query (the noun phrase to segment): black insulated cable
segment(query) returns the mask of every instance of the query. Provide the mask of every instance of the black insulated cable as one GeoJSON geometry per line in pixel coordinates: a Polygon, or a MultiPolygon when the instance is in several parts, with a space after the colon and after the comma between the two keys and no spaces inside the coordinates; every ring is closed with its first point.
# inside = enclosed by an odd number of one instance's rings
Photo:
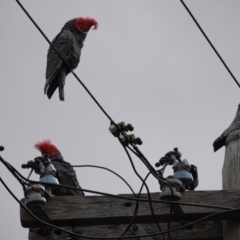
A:
{"type": "Polygon", "coordinates": [[[135,195],[134,191],[130,185],[124,178],[114,171],[108,168],[100,166],[94,165],[71,165],[58,163],[54,162],[54,164],[60,165],[62,166],[66,166],[64,165],[71,167],[81,168],[86,167],[96,168],[103,169],[112,173],[117,176],[126,183],[126,184],[129,188],[133,194],[134,195],[135,195]]]}
{"type": "MultiPolygon", "coordinates": [[[[107,196],[120,199],[127,200],[137,201],[144,202],[151,202],[147,199],[143,198],[136,198],[118,195],[111,194],[87,189],[78,188],[59,184],[58,186],[64,188],[66,188],[79,191],[83,191],[96,194],[107,196]]],[[[156,203],[163,204],[161,203],[168,204],[176,204],[185,206],[198,207],[209,208],[227,210],[232,210],[233,208],[226,207],[220,206],[211,205],[197,204],[188,203],[179,201],[175,201],[157,200],[151,200],[152,203],[156,203]]],[[[41,182],[37,181],[30,180],[26,178],[16,170],[13,166],[8,163],[18,176],[19,176],[27,182],[30,183],[37,184],[41,184],[41,182]]],[[[48,183],[44,183],[45,185],[52,186],[56,186],[55,184],[48,183]]],[[[2,162],[6,160],[4,160],[0,157],[0,161],[2,162]]]]}
{"type": "Polygon", "coordinates": [[[195,23],[198,27],[199,29],[202,33],[210,45],[225,67],[235,82],[238,86],[240,89],[240,85],[239,83],[227,65],[223,59],[214,46],[206,34],[203,30],[199,23],[198,23],[196,19],[187,6],[184,2],[185,1],[181,0],[180,1],[183,5],[192,18],[195,23]]]}
{"type": "MultiPolygon", "coordinates": [[[[68,67],[68,65],[66,61],[59,52],[54,46],[41,29],[30,15],[24,7],[20,2],[21,1],[17,0],[16,1],[20,7],[25,13],[31,21],[39,31],[45,39],[51,46],[57,54],[63,61],[68,67]]],[[[105,115],[110,121],[111,122],[116,126],[117,126],[116,124],[104,109],[96,99],[90,91],[80,79],[74,72],[73,70],[72,72],[71,72],[78,81],[87,92],[93,100],[98,106],[105,115]]]]}

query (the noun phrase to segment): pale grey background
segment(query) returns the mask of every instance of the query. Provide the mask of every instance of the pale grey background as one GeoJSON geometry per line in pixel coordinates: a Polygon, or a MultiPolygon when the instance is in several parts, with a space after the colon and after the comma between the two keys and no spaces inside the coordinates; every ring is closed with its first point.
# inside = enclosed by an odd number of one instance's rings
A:
{"type": "MultiPolygon", "coordinates": [[[[198,190],[221,189],[221,172],[224,155],[224,148],[213,154],[212,142],[229,126],[235,115],[239,101],[240,91],[180,2],[176,0],[73,0],[69,1],[57,0],[22,0],[23,4],[51,40],[55,37],[66,21],[78,16],[93,17],[99,22],[99,29],[88,33],[82,53],[80,65],[75,71],[116,122],[124,121],[133,124],[135,128],[134,134],[142,138],[144,143],[140,148],[152,164],[174,147],[178,147],[189,161],[198,166],[200,183],[198,190]]],[[[0,134],[0,145],[4,145],[6,149],[1,155],[27,177],[29,171],[21,169],[21,164],[39,155],[33,146],[38,140],[49,139],[60,149],[65,159],[73,164],[93,164],[108,167],[116,171],[129,181],[136,192],[142,184],[133,172],[127,157],[117,140],[108,131],[109,121],[100,110],[73,76],[68,75],[65,89],[66,101],[60,103],[57,92],[50,101],[43,94],[45,79],[46,56],[48,44],[19,7],[14,0],[0,0],[1,85],[0,90],[1,111],[0,134]]],[[[236,77],[240,79],[239,63],[240,49],[240,36],[239,23],[240,0],[185,0],[187,4],[236,77]]],[[[27,230],[21,227],[19,217],[19,206],[0,184],[1,196],[0,217],[1,215],[0,236],[3,240],[27,239],[27,230]]],[[[123,182],[113,175],[105,171],[84,168],[76,170],[82,187],[116,194],[130,192],[123,182]]],[[[21,187],[7,170],[1,164],[0,175],[20,200],[24,196],[21,187]]],[[[148,171],[139,160],[134,157],[134,161],[139,172],[144,177],[148,171]]],[[[150,178],[148,184],[152,192],[160,191],[156,179],[150,178]]],[[[39,179],[34,174],[32,179],[39,179]]]]}

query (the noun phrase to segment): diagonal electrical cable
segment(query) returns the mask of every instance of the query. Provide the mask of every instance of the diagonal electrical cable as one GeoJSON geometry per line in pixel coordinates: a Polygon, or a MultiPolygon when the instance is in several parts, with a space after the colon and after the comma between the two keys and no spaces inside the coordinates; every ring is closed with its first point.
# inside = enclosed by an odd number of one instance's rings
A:
{"type": "MultiPolygon", "coordinates": [[[[135,211],[135,213],[129,225],[130,228],[131,224],[133,221],[137,213],[138,207],[139,206],[136,206],[135,211]]],[[[169,239],[171,239],[170,232],[172,232],[172,230],[167,229],[170,231],[166,231],[163,233],[167,233],[169,235],[169,239]]],[[[8,165],[10,165],[12,170],[16,171],[19,175],[22,175],[18,173],[17,170],[8,163],[8,165]]],[[[69,188],[68,186],[60,185],[58,186],[62,187],[69,188]]],[[[76,190],[81,190],[85,191],[83,190],[85,189],[80,189],[76,188],[76,190]]],[[[95,191],[91,191],[85,190],[86,191],[90,192],[94,192],[95,191]]],[[[145,182],[148,176],[148,174],[144,181],[145,182]]],[[[5,161],[0,157],[1,162],[2,160],[5,161]]],[[[137,199],[137,203],[138,205],[138,200],[139,200],[141,199],[137,199]]],[[[55,185],[53,184],[46,184],[49,185],[55,185]]],[[[171,202],[169,203],[173,204],[175,203],[171,202]]],[[[73,189],[71,186],[70,189],[73,189]]],[[[230,209],[228,208],[223,208],[226,209],[230,209]]],[[[143,188],[144,183],[142,186],[143,188]]],[[[119,236],[118,239],[120,239],[119,236]]],[[[140,192],[142,189],[141,187],[141,189],[140,192]]],[[[100,193],[103,194],[105,193],[100,193]]],[[[109,195],[111,194],[106,194],[109,195]]],[[[147,201],[150,202],[152,201],[147,201]]],[[[32,182],[34,182],[33,180],[32,182]]],[[[157,202],[159,202],[158,200],[157,202]]]]}
{"type": "MultiPolygon", "coordinates": [[[[51,46],[55,51],[57,54],[68,67],[68,65],[66,61],[59,52],[54,46],[41,29],[30,15],[24,7],[20,2],[21,1],[17,0],[16,1],[20,7],[25,13],[31,21],[39,31],[45,39],[51,46]]],[[[72,73],[74,76],[82,86],[87,92],[93,100],[98,106],[105,115],[110,121],[111,122],[116,126],[116,124],[104,109],[96,99],[90,91],[80,79],[74,72],[73,70],[72,73]]]]}
{"type": "Polygon", "coordinates": [[[162,178],[158,175],[156,171],[146,158],[136,146],[133,146],[136,151],[137,149],[137,152],[136,152],[128,146],[127,147],[128,149],[132,151],[135,155],[139,157],[139,158],[145,165],[154,177],[160,182],[165,184],[169,187],[171,191],[172,197],[173,199],[173,190],[171,185],[167,180],[162,178]]]}
{"type": "Polygon", "coordinates": [[[229,73],[232,77],[235,82],[238,86],[240,89],[240,85],[239,83],[227,65],[216,49],[210,40],[207,36],[205,32],[203,30],[200,25],[195,18],[187,6],[184,2],[185,1],[181,0],[180,1],[183,5],[192,18],[194,22],[195,22],[199,29],[202,33],[212,48],[219,58],[220,60],[223,64],[229,73]]]}
{"type": "Polygon", "coordinates": [[[155,169],[150,163],[147,159],[139,149],[136,145],[132,144],[131,144],[134,149],[138,154],[138,155],[142,157],[147,164],[152,170],[154,172],[156,173],[154,174],[157,174],[155,169]]]}
{"type": "MultiPolygon", "coordinates": [[[[122,236],[124,236],[130,228],[132,225],[137,215],[139,207],[139,203],[137,200],[134,212],[134,215],[132,219],[124,231],[121,235],[122,236]]],[[[141,194],[142,190],[144,186],[144,181],[145,183],[147,179],[151,173],[152,172],[149,172],[144,179],[143,183],[142,184],[137,197],[139,198],[141,194]]]]}
{"type": "MultiPolygon", "coordinates": [[[[107,168],[101,166],[91,165],[69,165],[72,167],[93,167],[103,169],[111,172],[116,175],[124,181],[130,189],[135,197],[137,197],[132,188],[125,179],[115,172],[107,168]]],[[[139,205],[139,203],[137,200],[136,205],[133,218],[132,219],[124,232],[121,236],[124,236],[126,233],[130,228],[137,214],[139,205]]],[[[60,163],[56,163],[54,164],[58,164],[60,163]]],[[[61,164],[59,165],[63,165],[65,164],[61,164]]],[[[147,179],[143,180],[146,181],[146,180],[147,179]]],[[[143,188],[143,183],[142,186],[143,188]]],[[[140,191],[141,193],[141,190],[140,191]]],[[[139,195],[138,196],[139,198],[139,195]]]]}
{"type": "MultiPolygon", "coordinates": [[[[167,230],[170,230],[170,224],[172,212],[172,206],[173,206],[171,203],[170,216],[169,214],[168,228],[167,230]]],[[[145,182],[151,173],[150,171],[146,176],[144,180],[144,182],[145,182]]],[[[142,189],[144,185],[143,183],[139,192],[139,196],[141,193],[142,189]]],[[[168,235],[169,240],[171,240],[171,237],[170,232],[167,233],[168,235]]],[[[172,199],[173,201],[173,197],[172,195],[172,199]]]]}
{"type": "MultiPolygon", "coordinates": [[[[110,169],[101,166],[91,165],[71,165],[59,163],[53,163],[59,165],[63,166],[80,167],[90,167],[103,169],[108,171],[116,175],[124,181],[128,186],[132,192],[135,197],[136,197],[136,196],[132,188],[131,187],[124,178],[123,178],[118,174],[110,169]]],[[[132,225],[135,218],[136,218],[139,206],[139,202],[137,200],[136,205],[134,212],[134,215],[132,219],[124,231],[121,236],[124,236],[130,228],[132,225]]],[[[171,205],[169,218],[168,225],[168,230],[170,229],[170,225],[172,212],[172,203],[171,205]]],[[[143,187],[144,185],[144,183],[143,182],[139,192],[137,197],[138,197],[139,198],[143,187]]],[[[144,181],[145,183],[147,179],[151,173],[150,171],[145,178],[144,181]]],[[[169,237],[170,240],[171,238],[170,233],[168,233],[169,237]]],[[[136,153],[135,153],[136,155],[138,154],[136,153]]]]}
{"type": "MultiPolygon", "coordinates": [[[[132,225],[137,215],[139,207],[139,203],[140,202],[136,201],[136,207],[135,205],[134,215],[132,219],[124,231],[121,235],[122,236],[124,236],[130,228],[132,225]]],[[[151,172],[149,172],[145,178],[142,184],[137,197],[138,198],[140,197],[142,190],[144,186],[144,182],[146,182],[146,181],[149,176],[151,172]]]]}
{"type": "Polygon", "coordinates": [[[25,189],[23,180],[21,179],[22,178],[17,175],[19,174],[16,174],[15,168],[9,163],[6,161],[0,156],[0,160],[3,164],[12,174],[22,186],[23,188],[24,189],[25,189]]]}
{"type": "MultiPolygon", "coordinates": [[[[129,225],[129,229],[137,213],[136,207],[135,209],[135,213],[129,225]]],[[[169,236],[169,239],[171,239],[170,232],[167,232],[169,236]]],[[[62,186],[63,187],[67,187],[63,185],[58,185],[61,187],[62,186]]],[[[138,201],[137,199],[137,203],[138,205],[138,201]]],[[[83,189],[82,189],[83,191],[85,190],[83,189]]],[[[152,200],[148,201],[151,202],[151,201],[152,200]]],[[[172,201],[171,204],[173,204],[172,201]]],[[[137,206],[136,206],[137,208],[139,207],[137,206]]],[[[80,190],[79,188],[78,190],[80,190]]],[[[145,183],[145,180],[144,181],[145,183]]]]}
{"type": "MultiPolygon", "coordinates": [[[[13,193],[8,187],[1,177],[0,176],[0,181],[13,198],[18,202],[20,206],[24,208],[34,219],[43,224],[52,228],[54,228],[66,233],[83,238],[92,239],[127,239],[136,238],[136,236],[129,236],[109,237],[92,237],[78,234],[67,230],[56,226],[45,222],[36,217],[31,211],[31,210],[26,207],[13,193]]],[[[208,220],[214,217],[219,215],[236,211],[239,211],[240,209],[240,208],[234,208],[236,209],[227,210],[220,212],[214,213],[200,219],[188,224],[182,225],[184,226],[177,227],[173,229],[161,232],[154,233],[150,234],[142,235],[138,235],[138,238],[143,237],[157,236],[162,234],[162,233],[166,234],[165,233],[177,231],[191,226],[201,222],[204,221],[208,220]]]]}
{"type": "MultiPolygon", "coordinates": [[[[152,216],[160,232],[162,231],[161,227],[157,221],[156,217],[154,213],[153,207],[151,201],[151,197],[150,192],[148,186],[139,174],[136,169],[133,162],[131,157],[128,151],[127,150],[126,146],[125,146],[121,143],[120,138],[119,140],[122,145],[122,146],[124,149],[128,157],[133,169],[135,173],[142,182],[144,185],[147,191],[150,207],[151,212],[152,214],[152,216]]],[[[164,233],[163,235],[162,235],[165,240],[165,238],[164,233]]]]}
{"type": "MultiPolygon", "coordinates": [[[[197,207],[208,208],[217,209],[228,210],[232,210],[233,208],[212,205],[196,204],[184,202],[175,201],[159,200],[151,200],[143,198],[137,198],[124,196],[118,195],[97,191],[82,188],[72,187],[67,185],[63,185],[59,184],[58,187],[60,187],[74,190],[97,194],[111,197],[125,200],[129,200],[136,201],[145,202],[149,203],[149,202],[153,203],[166,204],[174,204],[186,206],[197,207]]],[[[38,184],[42,184],[42,183],[38,181],[28,180],[31,183],[38,184]]],[[[56,187],[56,184],[47,183],[43,183],[48,186],[52,186],[56,187]]]]}
{"type": "MultiPolygon", "coordinates": [[[[171,198],[172,202],[174,200],[173,195],[173,189],[170,183],[169,183],[165,180],[161,178],[160,177],[157,173],[156,171],[147,159],[143,154],[138,148],[138,147],[132,144],[132,148],[133,147],[135,151],[133,151],[129,146],[128,148],[137,156],[138,156],[150,171],[150,172],[159,182],[164,183],[170,188],[171,194],[171,198]]],[[[171,204],[169,217],[168,226],[168,231],[170,228],[171,218],[173,211],[172,212],[173,205],[171,204]]],[[[168,236],[169,240],[171,240],[171,236],[169,231],[168,233],[168,236]]]]}
{"type": "MultiPolygon", "coordinates": [[[[122,177],[118,174],[110,169],[109,169],[105,167],[93,165],[68,165],[66,166],[77,167],[90,167],[103,169],[108,171],[114,174],[124,181],[126,184],[130,189],[134,196],[136,197],[136,195],[133,190],[129,183],[122,177]]],[[[127,227],[126,231],[120,236],[124,236],[124,234],[128,231],[132,224],[136,216],[135,212],[136,212],[136,208],[135,210],[134,215],[132,219],[129,224],[129,228],[127,227]]],[[[63,166],[67,164],[56,163],[56,162],[53,164],[61,165],[63,166]]],[[[136,202],[136,207],[138,212],[138,204],[139,206],[138,202],[136,202]]]]}
{"type": "MultiPolygon", "coordinates": [[[[93,165],[75,165],[63,164],[54,162],[54,164],[61,165],[61,166],[76,167],[82,168],[83,167],[89,167],[103,169],[108,171],[114,174],[124,181],[131,191],[135,197],[137,197],[129,183],[122,177],[118,174],[110,169],[109,169],[105,167],[93,165]]],[[[132,219],[129,224],[129,225],[121,236],[124,236],[127,231],[128,231],[132,224],[137,214],[139,204],[137,200],[136,205],[136,207],[134,213],[134,215],[132,219]]],[[[143,183],[141,188],[140,191],[140,192],[138,196],[138,198],[144,185],[143,183]]],[[[144,181],[146,181],[146,180],[150,173],[149,173],[144,181]]]]}
{"type": "MultiPolygon", "coordinates": [[[[95,193],[101,194],[109,196],[113,196],[112,197],[115,195],[108,194],[92,191],[81,189],[71,187],[62,185],[58,185],[61,187],[63,187],[73,189],[84,191],[95,193]]],[[[12,167],[8,168],[11,171],[9,172],[15,171],[18,175],[22,177],[20,173],[12,166],[9,163],[5,162],[10,166],[12,167]]],[[[137,211],[135,207],[135,213],[136,213],[133,217],[129,225],[130,227],[131,225],[131,224],[137,213],[137,211]]],[[[164,201],[147,201],[150,202],[167,202],[173,204],[174,204],[174,202],[164,201]]],[[[142,201],[144,200],[142,199],[138,199],[137,197],[137,200],[136,199],[136,197],[134,200],[138,201],[137,202],[137,204],[139,200],[142,201]]],[[[170,234],[171,231],[170,230],[165,232],[168,233],[166,234],[170,234]]],[[[192,206],[197,204],[186,204],[190,206],[192,206]]],[[[3,161],[1,162],[6,161],[2,159],[0,155],[0,160],[3,161]]],[[[39,183],[39,182],[34,181],[30,181],[30,182],[39,183]]],[[[229,208],[225,208],[219,207],[222,209],[231,209],[229,208]]],[[[49,185],[55,185],[53,184],[46,184],[49,185]]],[[[213,207],[211,206],[204,206],[207,207],[213,207]]],[[[23,179],[27,179],[25,178],[23,177],[23,179]]],[[[169,236],[169,238],[171,238],[170,235],[169,236]]],[[[198,206],[200,206],[201,205],[196,205],[198,206]]],[[[146,181],[146,180],[147,179],[143,180],[146,181]]],[[[144,185],[143,183],[142,187],[144,185]]],[[[117,197],[116,195],[115,197],[117,197]]],[[[126,199],[125,197],[124,199],[126,199]]],[[[129,199],[128,197],[127,199],[129,199]]],[[[133,198],[131,199],[133,200],[133,198]]],[[[185,205],[184,203],[183,205],[185,205]]],[[[139,206],[135,206],[137,207],[139,206]]],[[[218,206],[217,208],[219,208],[218,206]]],[[[179,205],[179,202],[178,203],[179,205]]]]}
{"type": "Polygon", "coordinates": [[[136,151],[135,151],[128,146],[126,147],[130,150],[140,159],[152,174],[156,179],[163,182],[167,184],[165,180],[160,178],[160,175],[159,177],[156,171],[146,158],[140,151],[137,147],[137,146],[132,145],[136,151]]]}
{"type": "MultiPolygon", "coordinates": [[[[74,187],[59,184],[58,186],[61,187],[70,189],[74,190],[83,191],[96,194],[103,195],[115,198],[126,200],[138,201],[145,202],[151,202],[147,199],[143,198],[136,198],[118,195],[96,191],[74,187]]],[[[219,206],[209,205],[199,204],[195,204],[183,202],[176,201],[156,200],[151,200],[152,203],[157,203],[164,204],[162,203],[169,204],[176,204],[185,206],[198,207],[209,208],[227,210],[232,210],[233,208],[219,206]]],[[[37,184],[41,184],[41,182],[37,181],[30,180],[26,178],[15,169],[11,164],[7,162],[11,167],[12,169],[10,172],[14,171],[15,173],[27,182],[37,184]]],[[[48,183],[44,183],[45,185],[52,186],[57,186],[54,184],[48,183]]],[[[2,162],[6,162],[1,156],[0,157],[0,161],[2,162]]]]}
{"type": "MultiPolygon", "coordinates": [[[[69,165],[72,167],[92,167],[104,169],[111,172],[121,178],[128,186],[131,190],[134,196],[136,197],[136,196],[130,185],[119,175],[113,171],[107,168],[99,166],[93,165],[69,165]]],[[[124,232],[121,236],[124,236],[126,233],[130,228],[137,214],[139,205],[139,204],[137,200],[136,205],[134,212],[134,215],[132,219],[126,228],[124,232]]],[[[151,172],[150,171],[144,180],[142,184],[142,186],[138,195],[138,197],[140,196],[142,189],[142,188],[144,185],[144,183],[148,177],[151,172]]],[[[168,231],[170,228],[170,223],[172,212],[172,204],[171,204],[169,220],[168,225],[168,231]]],[[[63,166],[67,164],[56,163],[55,164],[61,165],[63,166]]],[[[171,240],[170,232],[169,234],[168,232],[169,240],[171,240]]],[[[140,158],[140,157],[136,152],[135,154],[140,158]]],[[[149,165],[152,165],[149,163],[148,161],[149,165]]],[[[165,238],[163,234],[164,240],[165,238]]]]}
{"type": "Polygon", "coordinates": [[[89,167],[103,169],[108,171],[112,173],[117,176],[124,181],[129,188],[133,194],[134,195],[135,195],[134,191],[128,182],[122,177],[118,174],[112,170],[105,167],[94,165],[75,165],[63,164],[54,162],[54,166],[56,164],[58,165],[72,167],[78,167],[80,168],[85,167],[89,167]]]}
{"type": "Polygon", "coordinates": [[[145,159],[131,148],[128,146],[126,147],[135,154],[144,164],[152,174],[154,177],[158,179],[157,173],[156,171],[148,161],[145,161],[145,159]]]}

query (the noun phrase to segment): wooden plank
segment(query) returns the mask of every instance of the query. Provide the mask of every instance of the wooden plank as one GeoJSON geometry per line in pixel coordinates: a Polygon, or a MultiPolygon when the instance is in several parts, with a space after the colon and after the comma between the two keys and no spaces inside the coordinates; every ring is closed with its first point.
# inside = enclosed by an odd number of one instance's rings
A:
{"type": "MultiPolygon", "coordinates": [[[[203,222],[196,225],[190,230],[184,229],[171,233],[172,240],[222,240],[222,221],[206,221],[208,222],[203,222]]],[[[100,237],[104,238],[109,237],[120,236],[125,229],[127,225],[113,225],[109,226],[103,225],[105,226],[96,226],[92,227],[88,226],[82,227],[77,227],[76,230],[80,232],[84,235],[94,237],[100,237]]],[[[60,235],[55,235],[53,231],[51,235],[42,237],[36,233],[36,228],[35,230],[31,229],[29,233],[29,240],[66,240],[69,235],[65,233],[61,233],[60,235]]],[[[157,227],[153,224],[141,224],[141,227],[145,229],[148,234],[153,233],[158,231],[157,227]]],[[[152,237],[154,240],[158,240],[163,239],[161,235],[152,237]]],[[[180,223],[172,223],[171,228],[180,226],[180,223]]],[[[163,223],[165,224],[161,224],[162,229],[165,230],[167,229],[167,224],[163,223]]],[[[129,230],[125,236],[135,236],[129,230]]],[[[166,240],[169,240],[168,236],[166,233],[165,236],[166,240]]],[[[139,240],[139,238],[131,238],[134,240],[139,240]]],[[[71,231],[71,228],[65,228],[70,231],[71,231]]]]}
{"type": "MultiPolygon", "coordinates": [[[[224,163],[222,171],[222,185],[224,190],[229,190],[240,189],[240,138],[239,140],[240,135],[239,134],[238,138],[231,141],[227,143],[226,149],[224,163]]],[[[224,240],[227,240],[240,239],[240,221],[224,221],[223,228],[224,240]]]]}
{"type": "MultiPolygon", "coordinates": [[[[102,196],[89,196],[85,197],[79,196],[67,196],[65,197],[51,197],[43,208],[55,225],[62,226],[71,226],[73,223],[76,226],[119,224],[125,224],[129,223],[133,215],[135,206],[135,202],[131,201],[102,196]]],[[[201,204],[212,205],[235,208],[240,206],[240,190],[221,191],[187,191],[182,194],[182,202],[201,204]]],[[[186,215],[186,221],[193,221],[205,216],[222,211],[217,209],[185,206],[180,206],[186,215]]],[[[141,202],[139,205],[139,211],[135,223],[153,223],[154,221],[148,203],[141,202]]],[[[165,204],[155,203],[153,205],[155,215],[159,223],[160,222],[167,222],[169,218],[169,206],[165,204]]],[[[22,208],[21,209],[20,214],[22,226],[28,228],[39,227],[39,223],[35,220],[22,208]]],[[[240,217],[239,213],[235,212],[232,212],[228,214],[216,216],[213,220],[235,219],[240,217]]],[[[153,200],[159,200],[159,193],[152,193],[151,196],[153,200]]],[[[172,216],[172,221],[178,221],[175,215],[172,216]]],[[[142,194],[142,197],[147,197],[147,194],[142,194]]]]}

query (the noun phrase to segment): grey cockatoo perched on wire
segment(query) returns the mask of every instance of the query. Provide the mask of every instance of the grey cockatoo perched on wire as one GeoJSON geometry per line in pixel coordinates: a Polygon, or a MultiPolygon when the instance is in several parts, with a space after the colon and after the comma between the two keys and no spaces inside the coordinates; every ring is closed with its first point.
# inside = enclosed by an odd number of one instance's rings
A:
{"type": "MultiPolygon", "coordinates": [[[[63,157],[60,152],[55,145],[52,144],[50,140],[44,140],[46,141],[39,142],[35,145],[35,149],[36,148],[41,152],[43,156],[47,154],[50,160],[51,160],[51,164],[53,164],[58,173],[58,180],[61,185],[65,185],[78,188],[81,188],[77,179],[76,173],[75,172],[73,168],[68,162],[64,161],[63,157]]],[[[52,190],[53,195],[58,196],[68,196],[83,195],[85,194],[81,191],[71,189],[63,188],[58,188],[52,190]]]]}
{"type": "Polygon", "coordinates": [[[229,127],[215,140],[213,144],[214,150],[215,151],[216,151],[226,144],[226,143],[235,138],[240,137],[240,103],[238,106],[238,109],[235,117],[233,121],[229,127]]]}
{"type": "Polygon", "coordinates": [[[77,67],[80,59],[81,51],[85,39],[87,34],[92,26],[95,30],[98,26],[97,21],[91,18],[84,18],[80,17],[71,20],[66,23],[59,34],[53,39],[52,43],[64,59],[65,59],[66,63],[60,58],[54,49],[50,46],[48,51],[47,58],[46,83],[44,88],[44,92],[48,97],[50,99],[58,86],[59,90],[59,97],[61,101],[64,101],[64,91],[65,79],[68,73],[77,67]]]}

